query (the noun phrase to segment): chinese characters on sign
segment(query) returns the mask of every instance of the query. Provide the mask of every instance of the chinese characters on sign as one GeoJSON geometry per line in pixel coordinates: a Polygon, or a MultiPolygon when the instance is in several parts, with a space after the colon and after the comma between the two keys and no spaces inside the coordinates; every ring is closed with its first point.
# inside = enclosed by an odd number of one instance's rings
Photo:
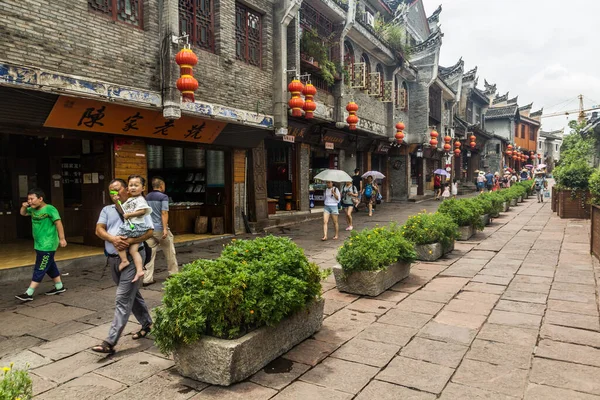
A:
{"type": "Polygon", "coordinates": [[[103,103],[98,101],[86,99],[78,99],[61,96],[56,102],[50,114],[43,125],[47,127],[113,134],[153,138],[157,137],[208,144],[213,142],[225,127],[227,123],[218,121],[184,116],[176,120],[165,120],[160,111],[134,108],[111,103],[103,103]]]}

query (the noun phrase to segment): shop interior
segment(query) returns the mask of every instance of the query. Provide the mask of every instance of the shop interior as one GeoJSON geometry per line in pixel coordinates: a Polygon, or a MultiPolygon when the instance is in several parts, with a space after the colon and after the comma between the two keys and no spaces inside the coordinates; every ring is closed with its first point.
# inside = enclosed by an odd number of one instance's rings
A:
{"type": "Polygon", "coordinates": [[[281,141],[271,140],[267,140],[265,143],[267,158],[267,195],[269,199],[270,211],[271,214],[281,210],[292,211],[298,208],[295,196],[294,179],[295,151],[293,144],[281,141]]]}
{"type": "Polygon", "coordinates": [[[230,183],[225,180],[232,174],[228,170],[230,156],[228,152],[197,147],[185,147],[165,146],[157,144],[147,144],[147,151],[149,187],[151,191],[151,181],[153,177],[161,177],[165,181],[166,193],[169,197],[169,227],[174,235],[178,235],[194,233],[208,233],[219,234],[232,232],[232,223],[230,214],[231,206],[231,197],[227,189],[231,187],[230,183]],[[199,232],[196,222],[198,216],[207,217],[207,224],[199,232]]]}

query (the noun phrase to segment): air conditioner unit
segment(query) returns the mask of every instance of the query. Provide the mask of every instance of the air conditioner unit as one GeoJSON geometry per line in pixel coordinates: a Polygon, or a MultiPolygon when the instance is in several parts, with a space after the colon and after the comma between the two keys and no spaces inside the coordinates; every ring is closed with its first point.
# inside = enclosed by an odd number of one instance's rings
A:
{"type": "Polygon", "coordinates": [[[374,27],[375,23],[375,19],[374,15],[369,12],[365,12],[366,23],[371,26],[374,27]]]}

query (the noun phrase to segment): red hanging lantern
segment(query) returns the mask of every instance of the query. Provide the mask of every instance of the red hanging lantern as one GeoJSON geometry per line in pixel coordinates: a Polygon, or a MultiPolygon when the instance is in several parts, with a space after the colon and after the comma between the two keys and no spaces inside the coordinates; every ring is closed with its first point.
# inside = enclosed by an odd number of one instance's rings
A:
{"type": "Polygon", "coordinates": [[[301,117],[303,108],[305,103],[300,94],[304,89],[304,85],[297,79],[293,79],[288,86],[288,90],[291,94],[291,98],[288,103],[288,105],[292,110],[292,116],[297,117],[301,117]]]}
{"type": "Polygon", "coordinates": [[[475,149],[476,145],[476,136],[472,135],[469,137],[470,141],[470,147],[473,149],[475,149]]]}
{"type": "Polygon", "coordinates": [[[437,138],[439,135],[437,131],[433,130],[430,133],[430,135],[431,139],[429,143],[431,147],[437,147],[438,142],[437,138]]]}
{"type": "Polygon", "coordinates": [[[305,112],[305,119],[312,119],[314,115],[314,111],[316,110],[317,106],[313,99],[317,93],[317,89],[311,83],[307,83],[304,88],[302,92],[305,97],[305,101],[303,109],[305,112]]]}
{"type": "Polygon", "coordinates": [[[396,129],[397,131],[395,135],[395,138],[398,144],[402,144],[403,140],[405,136],[403,132],[404,128],[405,128],[405,124],[401,122],[398,122],[396,125],[396,129]]]}
{"type": "Polygon", "coordinates": [[[356,114],[359,108],[357,104],[352,101],[347,104],[346,109],[348,111],[349,115],[346,120],[349,126],[350,131],[351,130],[356,130],[359,119],[356,114]]]}
{"type": "Polygon", "coordinates": [[[192,50],[188,48],[184,48],[178,52],[175,58],[176,63],[180,66],[180,76],[175,84],[181,93],[183,102],[195,102],[194,92],[197,90],[199,85],[197,80],[193,76],[193,68],[199,60],[192,50]]]}
{"type": "Polygon", "coordinates": [[[444,138],[444,141],[445,143],[443,147],[445,152],[450,152],[450,150],[452,149],[451,140],[452,142],[452,138],[449,136],[447,134],[444,138]]]}
{"type": "Polygon", "coordinates": [[[455,157],[459,157],[461,153],[461,150],[459,148],[455,148],[454,151],[454,153],[455,157]]]}

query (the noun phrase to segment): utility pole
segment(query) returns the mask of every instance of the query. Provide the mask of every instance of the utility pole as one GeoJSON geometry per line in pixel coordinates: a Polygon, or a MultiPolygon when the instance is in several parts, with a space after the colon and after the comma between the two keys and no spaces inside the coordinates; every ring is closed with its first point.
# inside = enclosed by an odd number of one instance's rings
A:
{"type": "Polygon", "coordinates": [[[583,100],[583,95],[580,94],[578,97],[579,99],[579,108],[578,123],[580,124],[584,122],[585,122],[585,116],[583,100]]]}

